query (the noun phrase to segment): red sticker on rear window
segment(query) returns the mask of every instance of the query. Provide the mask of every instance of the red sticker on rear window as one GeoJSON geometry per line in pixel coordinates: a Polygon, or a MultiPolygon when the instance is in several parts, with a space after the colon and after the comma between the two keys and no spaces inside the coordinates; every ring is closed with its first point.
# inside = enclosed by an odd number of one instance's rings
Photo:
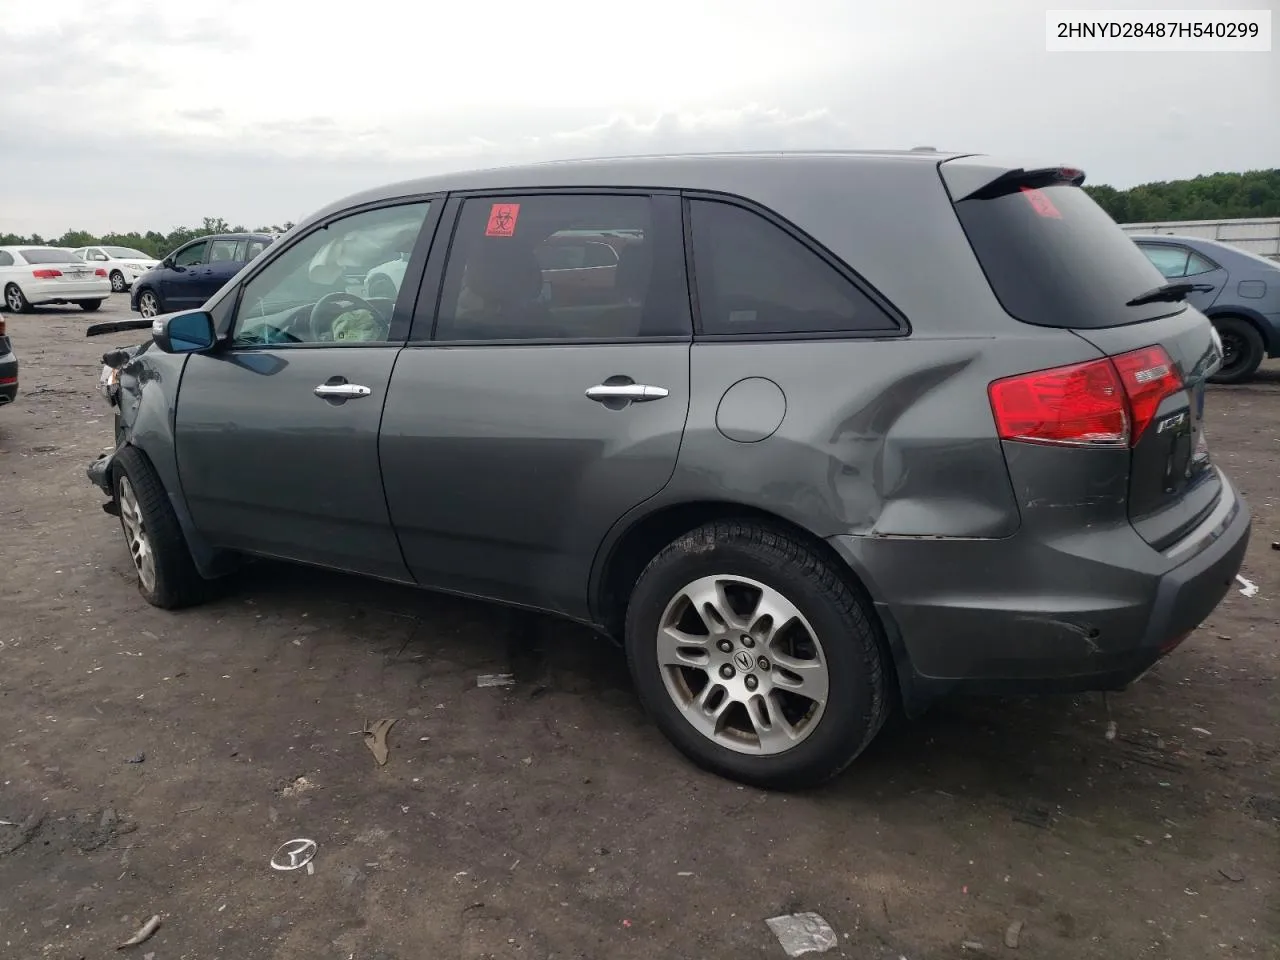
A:
{"type": "Polygon", "coordinates": [[[489,237],[513,237],[519,213],[520,207],[519,203],[494,203],[491,209],[485,233],[489,237]]]}
{"type": "Polygon", "coordinates": [[[1060,219],[1062,215],[1047,195],[1040,189],[1024,186],[1020,189],[1037,214],[1042,217],[1060,219]]]}

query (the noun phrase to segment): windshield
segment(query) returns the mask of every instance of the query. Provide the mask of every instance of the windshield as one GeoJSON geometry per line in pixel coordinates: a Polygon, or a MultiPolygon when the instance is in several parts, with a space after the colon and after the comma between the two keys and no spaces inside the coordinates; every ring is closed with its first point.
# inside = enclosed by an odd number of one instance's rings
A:
{"type": "Polygon", "coordinates": [[[1166,301],[1126,307],[1127,302],[1167,282],[1146,256],[1080,186],[1057,184],[1037,189],[1015,185],[993,197],[976,197],[954,204],[964,230],[999,302],[1011,316],[1028,324],[1065,328],[1103,328],[1153,319],[1186,309],[1183,303],[1166,301]]]}
{"type": "Polygon", "coordinates": [[[109,256],[115,259],[136,259],[149,260],[154,258],[147,254],[133,248],[108,246],[102,248],[109,256]]]}
{"type": "Polygon", "coordinates": [[[82,261],[73,251],[56,248],[26,248],[19,251],[28,264],[55,263],[78,263],[82,261]]]}

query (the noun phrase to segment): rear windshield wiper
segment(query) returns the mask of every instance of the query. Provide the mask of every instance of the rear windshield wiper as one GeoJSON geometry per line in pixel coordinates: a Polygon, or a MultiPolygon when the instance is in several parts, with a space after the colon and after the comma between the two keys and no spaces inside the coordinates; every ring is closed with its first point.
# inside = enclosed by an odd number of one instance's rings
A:
{"type": "Polygon", "coordinates": [[[1165,283],[1125,302],[1127,306],[1137,306],[1154,302],[1165,301],[1179,301],[1185,299],[1191,292],[1207,292],[1214,289],[1213,285],[1191,283],[1183,281],[1165,283]]]}

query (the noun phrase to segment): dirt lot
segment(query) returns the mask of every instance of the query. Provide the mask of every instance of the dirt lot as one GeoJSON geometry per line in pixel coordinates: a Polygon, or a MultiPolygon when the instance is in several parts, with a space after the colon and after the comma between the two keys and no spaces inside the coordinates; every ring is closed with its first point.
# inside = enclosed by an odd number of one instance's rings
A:
{"type": "MultiPolygon", "coordinates": [[[[546,620],[325,573],[261,566],[215,605],[173,616],[149,607],[137,595],[120,531],[85,478],[84,465],[108,442],[110,418],[94,387],[100,353],[132,335],[84,340],[87,313],[47,309],[8,321],[22,364],[22,396],[0,412],[0,937],[3,958],[104,958],[153,913],[164,926],[132,955],[170,958],[736,958],[785,956],[763,920],[795,909],[820,912],[842,937],[833,957],[1187,958],[1280,956],[1280,699],[1277,445],[1280,369],[1210,397],[1210,446],[1251,500],[1257,522],[1245,572],[1261,589],[1252,599],[1233,590],[1208,624],[1130,692],[1110,698],[1119,736],[1108,743],[1102,698],[954,703],[885,736],[840,782],[811,795],[764,795],[692,770],[641,716],[619,653],[579,629],[546,620]],[[267,864],[275,847],[297,836],[318,842],[314,872],[274,873],[267,864]],[[395,718],[388,764],[379,768],[357,731],[378,717],[395,718]],[[477,688],[477,675],[512,672],[512,688],[477,688]],[[1016,950],[1003,943],[1011,922],[1024,922],[1016,950]]],[[[124,296],[92,319],[128,313],[124,296]]]]}

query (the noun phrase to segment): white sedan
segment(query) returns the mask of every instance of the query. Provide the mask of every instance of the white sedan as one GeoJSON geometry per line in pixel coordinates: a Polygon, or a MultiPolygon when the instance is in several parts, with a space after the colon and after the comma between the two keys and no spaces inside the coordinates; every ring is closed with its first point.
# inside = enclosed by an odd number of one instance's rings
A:
{"type": "Polygon", "coordinates": [[[30,244],[0,247],[0,286],[3,290],[3,301],[14,313],[29,312],[34,305],[76,303],[86,311],[96,311],[111,292],[111,283],[106,269],[83,261],[72,250],[54,247],[30,244]]]}
{"type": "Polygon", "coordinates": [[[102,245],[82,247],[73,252],[83,260],[107,270],[112,292],[123,292],[131,288],[137,278],[158,264],[158,260],[136,249],[117,246],[102,245]]]}

